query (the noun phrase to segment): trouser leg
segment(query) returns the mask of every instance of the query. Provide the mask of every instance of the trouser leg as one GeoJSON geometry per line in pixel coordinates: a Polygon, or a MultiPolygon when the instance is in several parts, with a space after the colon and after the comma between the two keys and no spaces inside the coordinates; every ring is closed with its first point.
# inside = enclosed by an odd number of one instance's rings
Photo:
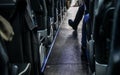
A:
{"type": "Polygon", "coordinates": [[[82,46],[82,50],[85,54],[86,50],[86,46],[87,42],[86,35],[87,34],[86,31],[86,26],[89,19],[89,14],[86,14],[84,17],[82,27],[82,36],[81,40],[82,46]]]}
{"type": "Polygon", "coordinates": [[[82,18],[84,13],[84,4],[81,6],[79,6],[78,10],[75,17],[74,21],[73,21],[75,26],[79,26],[78,25],[82,18]]]}

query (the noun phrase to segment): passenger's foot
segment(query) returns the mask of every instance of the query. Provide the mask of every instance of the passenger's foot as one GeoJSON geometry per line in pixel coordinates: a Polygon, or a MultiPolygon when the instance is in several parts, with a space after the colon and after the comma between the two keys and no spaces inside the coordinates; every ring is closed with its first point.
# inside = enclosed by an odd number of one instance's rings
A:
{"type": "Polygon", "coordinates": [[[82,52],[81,53],[81,59],[85,61],[88,61],[86,52],[86,48],[85,47],[81,47],[82,52]]]}
{"type": "Polygon", "coordinates": [[[77,30],[77,26],[73,24],[75,23],[70,19],[69,18],[68,23],[75,31],[77,30]]]}

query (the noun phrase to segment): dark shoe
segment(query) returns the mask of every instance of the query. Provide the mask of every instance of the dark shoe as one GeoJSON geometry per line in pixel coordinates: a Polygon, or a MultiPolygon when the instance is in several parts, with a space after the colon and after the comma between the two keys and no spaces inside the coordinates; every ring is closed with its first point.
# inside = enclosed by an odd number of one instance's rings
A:
{"type": "Polygon", "coordinates": [[[74,30],[77,30],[77,26],[75,26],[73,21],[70,19],[69,18],[68,23],[74,30]]]}
{"type": "Polygon", "coordinates": [[[87,60],[87,56],[86,51],[86,47],[83,47],[82,45],[81,50],[82,50],[81,55],[82,60],[88,61],[87,60]]]}
{"type": "Polygon", "coordinates": [[[87,56],[86,53],[82,52],[81,55],[81,60],[84,61],[88,62],[87,56]]]}

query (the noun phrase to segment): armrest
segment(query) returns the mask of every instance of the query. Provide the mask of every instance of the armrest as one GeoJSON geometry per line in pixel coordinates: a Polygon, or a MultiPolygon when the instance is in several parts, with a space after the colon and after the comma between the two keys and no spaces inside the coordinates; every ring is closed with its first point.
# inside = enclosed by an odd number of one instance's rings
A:
{"type": "Polygon", "coordinates": [[[19,70],[18,71],[18,75],[30,75],[31,65],[30,63],[25,63],[27,64],[18,64],[19,70]]]}

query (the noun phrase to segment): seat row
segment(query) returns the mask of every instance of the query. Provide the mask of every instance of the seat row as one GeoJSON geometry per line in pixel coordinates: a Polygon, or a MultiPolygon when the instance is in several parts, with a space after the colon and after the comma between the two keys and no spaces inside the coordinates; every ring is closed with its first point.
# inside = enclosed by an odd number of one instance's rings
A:
{"type": "Polygon", "coordinates": [[[37,75],[44,74],[42,70],[43,66],[44,65],[50,49],[54,39],[55,39],[56,33],[65,15],[65,13],[67,9],[66,0],[0,0],[0,75],[37,75]]]}
{"type": "Polygon", "coordinates": [[[87,44],[88,60],[89,64],[92,74],[97,75],[119,75],[120,61],[120,48],[119,50],[120,45],[119,40],[120,42],[119,36],[120,38],[119,31],[119,17],[120,5],[120,1],[118,0],[90,0],[90,9],[89,11],[90,15],[90,19],[87,25],[86,24],[87,38],[87,44]]]}

